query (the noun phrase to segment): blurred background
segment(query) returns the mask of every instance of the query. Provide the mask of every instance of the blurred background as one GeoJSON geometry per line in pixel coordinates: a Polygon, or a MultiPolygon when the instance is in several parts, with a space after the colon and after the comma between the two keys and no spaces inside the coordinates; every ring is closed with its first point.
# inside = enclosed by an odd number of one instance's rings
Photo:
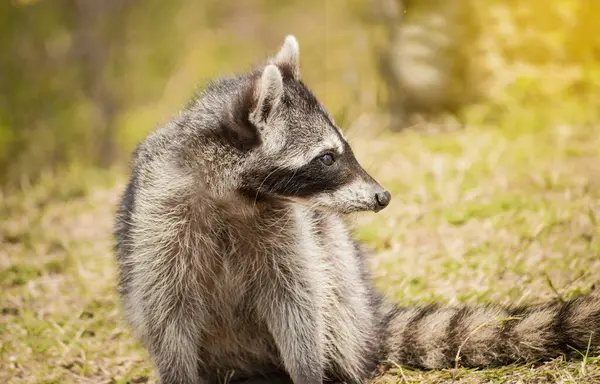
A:
{"type": "Polygon", "coordinates": [[[294,33],[300,41],[303,76],[344,127],[369,116],[367,130],[399,131],[432,120],[468,125],[506,126],[532,130],[560,123],[590,124],[597,120],[600,82],[600,2],[593,0],[490,0],[485,2],[474,0],[366,0],[287,1],[263,0],[225,1],[155,0],[11,0],[0,3],[1,29],[0,92],[0,182],[4,188],[34,182],[43,172],[51,172],[74,163],[92,167],[107,167],[124,163],[137,142],[178,110],[198,87],[210,78],[249,68],[277,50],[286,33],[294,33]]]}
{"type": "MultiPolygon", "coordinates": [[[[302,76],[346,132],[359,161],[393,196],[390,206],[377,215],[367,213],[354,217],[355,235],[373,251],[370,261],[377,286],[389,297],[408,306],[427,302],[519,304],[567,298],[596,289],[600,279],[600,121],[600,0],[237,0],[5,0],[0,2],[0,311],[0,383],[135,383],[158,382],[150,360],[123,320],[116,291],[112,230],[116,206],[127,179],[127,165],[136,143],[169,119],[211,78],[247,70],[277,52],[288,33],[299,40],[302,76]]],[[[534,369],[528,367],[478,371],[461,369],[427,372],[396,370],[380,382],[431,383],[484,383],[493,382],[600,383],[600,359],[589,357],[582,363],[557,360],[534,369]]]]}

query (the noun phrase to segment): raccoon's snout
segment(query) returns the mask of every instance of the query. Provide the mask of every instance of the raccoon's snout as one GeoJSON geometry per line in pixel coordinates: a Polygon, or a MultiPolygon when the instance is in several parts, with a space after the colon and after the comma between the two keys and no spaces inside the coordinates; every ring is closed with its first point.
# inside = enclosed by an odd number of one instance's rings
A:
{"type": "Polygon", "coordinates": [[[375,195],[375,199],[377,203],[377,207],[375,208],[375,212],[377,212],[383,209],[388,205],[391,200],[391,195],[389,191],[385,190],[386,191],[376,193],[375,195]]]}
{"type": "Polygon", "coordinates": [[[350,186],[356,199],[355,202],[362,206],[362,210],[367,211],[371,211],[376,213],[382,210],[388,206],[391,200],[391,193],[383,187],[367,173],[363,171],[363,177],[359,179],[360,181],[350,186]]]}
{"type": "Polygon", "coordinates": [[[391,200],[391,194],[386,190],[381,190],[377,192],[376,192],[374,196],[375,201],[372,208],[374,212],[378,212],[385,208],[389,203],[391,200]]]}

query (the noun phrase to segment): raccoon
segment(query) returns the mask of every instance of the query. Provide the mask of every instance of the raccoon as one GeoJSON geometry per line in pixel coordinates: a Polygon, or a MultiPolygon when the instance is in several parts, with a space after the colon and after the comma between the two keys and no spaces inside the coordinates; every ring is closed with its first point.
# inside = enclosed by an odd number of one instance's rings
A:
{"type": "Polygon", "coordinates": [[[187,383],[250,382],[312,384],[327,382],[365,383],[389,362],[426,369],[437,369],[455,366],[484,367],[546,359],[569,353],[571,347],[581,350],[600,345],[600,301],[595,296],[582,296],[569,301],[517,307],[484,306],[480,307],[428,305],[402,308],[383,298],[372,285],[364,248],[354,240],[343,218],[347,213],[383,210],[391,200],[390,193],[369,175],[358,162],[342,130],[300,77],[298,41],[290,34],[277,54],[247,73],[214,80],[170,122],[148,135],[133,154],[130,179],[121,200],[116,219],[116,252],[119,268],[119,290],[125,317],[149,352],[163,384],[187,383]]]}

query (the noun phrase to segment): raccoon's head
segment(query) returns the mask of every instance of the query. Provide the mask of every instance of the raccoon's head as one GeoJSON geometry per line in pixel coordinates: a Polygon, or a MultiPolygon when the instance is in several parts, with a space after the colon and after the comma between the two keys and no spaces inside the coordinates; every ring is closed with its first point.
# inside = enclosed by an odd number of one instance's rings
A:
{"type": "Polygon", "coordinates": [[[230,121],[221,128],[228,130],[228,137],[245,154],[240,163],[240,191],[252,199],[278,199],[289,200],[304,204],[316,209],[323,209],[343,213],[363,211],[379,211],[389,205],[391,195],[366,172],[356,159],[344,135],[323,106],[301,80],[299,68],[299,52],[297,40],[292,36],[287,36],[281,49],[267,64],[255,71],[229,110],[230,121]]]}

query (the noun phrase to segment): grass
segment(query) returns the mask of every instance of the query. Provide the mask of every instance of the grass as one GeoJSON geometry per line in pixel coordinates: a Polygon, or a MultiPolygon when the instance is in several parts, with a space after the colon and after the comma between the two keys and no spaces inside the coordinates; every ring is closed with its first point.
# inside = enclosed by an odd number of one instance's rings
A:
{"type": "MultiPolygon", "coordinates": [[[[445,303],[537,302],[557,297],[565,299],[592,290],[599,281],[600,258],[600,128],[562,126],[533,132],[504,131],[469,127],[451,132],[425,133],[411,130],[401,134],[375,133],[356,126],[348,132],[361,163],[394,194],[390,207],[378,214],[360,214],[353,218],[357,225],[356,235],[373,249],[372,263],[377,286],[393,299],[404,304],[438,301],[445,303]]],[[[112,223],[115,206],[125,178],[122,173],[100,175],[79,171],[66,176],[50,177],[22,192],[4,197],[0,212],[0,383],[135,383],[158,382],[150,360],[122,320],[115,290],[115,266],[112,250],[112,223]]],[[[583,359],[567,363],[560,357],[544,364],[505,367],[491,370],[452,369],[432,372],[417,371],[397,366],[375,381],[379,383],[591,383],[600,381],[600,360],[590,351],[581,351],[583,359]]]]}

